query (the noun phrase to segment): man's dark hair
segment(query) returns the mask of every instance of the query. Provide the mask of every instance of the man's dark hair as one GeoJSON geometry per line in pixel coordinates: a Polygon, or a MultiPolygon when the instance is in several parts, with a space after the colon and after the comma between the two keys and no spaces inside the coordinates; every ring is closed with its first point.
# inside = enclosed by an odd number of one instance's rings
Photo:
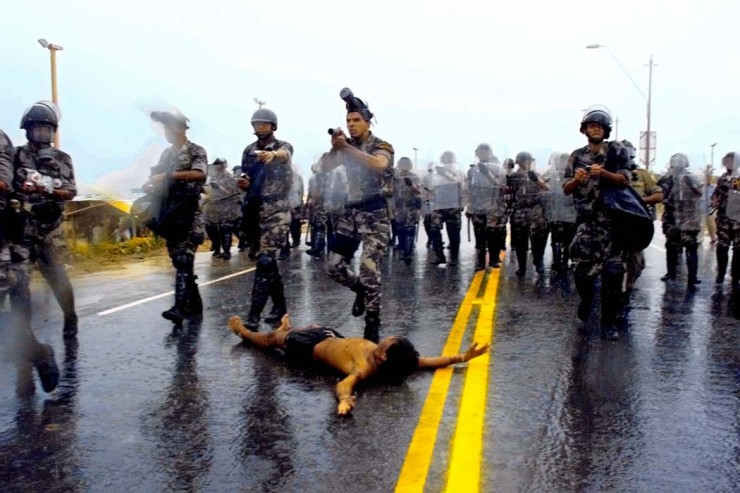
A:
{"type": "Polygon", "coordinates": [[[411,342],[407,339],[403,337],[399,337],[396,341],[387,348],[386,353],[387,358],[378,368],[378,375],[382,380],[389,381],[401,381],[416,370],[417,371],[419,354],[411,342]]]}

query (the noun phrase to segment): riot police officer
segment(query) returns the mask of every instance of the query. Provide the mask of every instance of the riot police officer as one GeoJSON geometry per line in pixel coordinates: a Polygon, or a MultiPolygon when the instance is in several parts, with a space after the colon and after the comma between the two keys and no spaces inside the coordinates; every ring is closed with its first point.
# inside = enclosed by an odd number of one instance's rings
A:
{"type": "Polygon", "coordinates": [[[175,280],[175,302],[173,306],[162,313],[162,317],[179,326],[187,318],[200,315],[202,311],[202,302],[196,281],[197,277],[194,273],[194,261],[197,248],[204,240],[204,228],[200,202],[200,197],[208,172],[207,154],[204,148],[192,142],[187,138],[188,120],[178,109],[173,108],[168,110],[151,112],[150,116],[152,120],[164,126],[165,138],[171,144],[162,154],[157,164],[152,168],[148,182],[144,186],[144,191],[156,197],[157,208],[159,212],[149,226],[153,231],[165,239],[169,256],[176,271],[175,280]]]}
{"type": "Polygon", "coordinates": [[[543,258],[547,240],[547,221],[545,215],[544,202],[546,198],[545,192],[549,191],[549,187],[532,168],[534,159],[529,152],[519,152],[516,157],[515,161],[519,168],[507,176],[507,187],[511,200],[510,204],[512,231],[512,243],[517,257],[518,265],[517,276],[524,276],[526,272],[527,251],[531,241],[533,263],[538,274],[544,274],[543,258]]]}
{"type": "Polygon", "coordinates": [[[328,214],[325,207],[325,203],[329,174],[321,170],[319,163],[315,163],[311,168],[312,174],[308,184],[308,192],[306,200],[306,207],[308,211],[309,229],[310,227],[311,247],[305,253],[314,257],[322,257],[326,250],[326,244],[328,221],[328,214]]]}
{"type": "Polygon", "coordinates": [[[698,259],[698,235],[701,228],[702,215],[701,200],[702,194],[701,183],[688,172],[689,162],[687,155],[678,153],[670,157],[669,172],[658,181],[663,193],[664,210],[662,227],[666,240],[666,256],[667,274],[660,278],[665,281],[676,279],[676,270],[681,250],[685,249],[688,274],[688,287],[691,289],[702,282],[697,279],[698,259]]]}
{"type": "Polygon", "coordinates": [[[30,324],[31,315],[30,280],[32,267],[35,263],[49,284],[64,314],[64,338],[76,338],[78,326],[73,290],[61,259],[62,249],[66,246],[61,226],[65,201],[72,200],[76,194],[76,186],[71,156],[51,146],[61,115],[55,104],[49,101],[41,101],[28,108],[23,114],[20,127],[26,131],[28,143],[16,149],[13,162],[14,174],[13,182],[14,198],[19,201],[25,219],[22,234],[12,244],[14,260],[17,265],[17,287],[10,293],[13,307],[23,324],[30,324]]]}
{"type": "Polygon", "coordinates": [[[239,191],[236,178],[227,168],[227,163],[225,159],[217,158],[209,168],[208,182],[206,187],[208,199],[204,214],[206,230],[214,245],[213,257],[219,257],[227,260],[231,258],[231,251],[233,228],[234,223],[239,216],[239,191]]]}
{"type": "Polygon", "coordinates": [[[721,285],[724,281],[729,261],[729,250],[731,245],[733,251],[731,268],[732,286],[735,291],[740,290],[740,153],[730,152],[724,156],[722,163],[726,170],[717,181],[717,185],[711,199],[713,207],[717,209],[716,225],[718,238],[716,250],[717,260],[717,272],[716,283],[721,285]]]}
{"type": "Polygon", "coordinates": [[[387,201],[392,195],[394,151],[391,145],[375,136],[370,129],[373,114],[365,102],[355,97],[350,90],[345,88],[339,94],[346,104],[346,119],[349,139],[340,128],[331,130],[331,150],[323,155],[320,162],[323,170],[330,171],[343,168],[346,175],[346,201],[343,209],[337,213],[333,236],[330,242],[330,252],[326,265],[327,272],[331,278],[355,292],[355,301],[352,308],[353,316],[361,316],[366,310],[364,337],[375,342],[379,341],[381,288],[381,265],[390,237],[390,221],[387,201]],[[361,243],[363,247],[358,274],[351,270],[352,257],[361,243]]]}
{"type": "Polygon", "coordinates": [[[268,316],[264,319],[266,323],[273,324],[277,323],[287,311],[283,280],[277,261],[277,253],[286,240],[291,219],[289,195],[293,182],[293,172],[291,162],[293,151],[292,144],[275,138],[275,133],[278,128],[278,120],[276,115],[271,109],[261,108],[253,113],[250,121],[258,140],[244,148],[242,159],[242,171],[245,176],[238,181],[239,186],[245,193],[242,223],[249,231],[246,236],[257,239],[251,248],[256,248],[256,268],[249,314],[245,323],[246,327],[254,331],[258,329],[262,312],[268,299],[272,299],[273,306],[268,316]]]}
{"type": "Polygon", "coordinates": [[[498,158],[494,156],[490,144],[482,143],[477,146],[475,152],[478,162],[469,169],[467,180],[467,214],[472,222],[475,239],[476,258],[475,271],[486,269],[486,250],[489,257],[488,266],[492,268],[500,268],[500,252],[505,248],[506,224],[508,219],[505,201],[505,194],[506,176],[499,163],[498,158]]]}
{"type": "Polygon", "coordinates": [[[569,248],[575,234],[576,226],[576,213],[572,196],[565,196],[562,187],[566,180],[565,176],[568,165],[569,154],[554,152],[549,159],[549,170],[543,174],[543,179],[550,188],[549,200],[546,209],[546,217],[551,235],[552,263],[553,270],[557,272],[568,268],[570,259],[569,248]]]}
{"type": "Polygon", "coordinates": [[[411,263],[413,252],[415,248],[415,239],[422,205],[421,192],[421,179],[412,169],[412,161],[407,157],[402,157],[398,162],[394,174],[394,190],[395,220],[399,246],[402,252],[402,257],[407,265],[411,263]]]}
{"type": "Polygon", "coordinates": [[[446,229],[448,238],[450,258],[450,265],[455,265],[458,261],[460,244],[460,235],[462,224],[462,206],[464,198],[465,175],[457,167],[454,153],[446,151],[439,157],[442,164],[434,167],[435,174],[432,175],[432,187],[433,193],[430,232],[435,258],[430,262],[437,265],[447,263],[442,238],[442,227],[446,229]]]}
{"type": "Polygon", "coordinates": [[[566,195],[573,195],[577,213],[577,229],[570,251],[575,268],[575,284],[581,299],[578,308],[578,318],[584,322],[589,318],[595,289],[595,277],[601,273],[601,328],[604,338],[614,340],[619,337],[615,322],[622,305],[621,291],[624,272],[624,251],[612,232],[612,220],[605,212],[602,192],[607,189],[617,187],[623,188],[629,186],[629,157],[622,143],[607,141],[612,128],[612,117],[607,108],[595,104],[586,111],[580,125],[580,131],[588,140],[587,146],[572,151],[563,189],[566,195]]]}

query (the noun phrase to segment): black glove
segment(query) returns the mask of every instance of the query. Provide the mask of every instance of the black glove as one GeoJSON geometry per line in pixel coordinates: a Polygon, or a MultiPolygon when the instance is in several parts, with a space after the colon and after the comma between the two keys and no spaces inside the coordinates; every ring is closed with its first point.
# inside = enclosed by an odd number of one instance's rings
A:
{"type": "Polygon", "coordinates": [[[530,170],[528,173],[529,179],[535,182],[539,182],[539,178],[535,172],[530,170]]]}
{"type": "Polygon", "coordinates": [[[411,187],[413,186],[412,179],[411,181],[410,177],[404,177],[403,180],[406,186],[411,187]]]}
{"type": "Polygon", "coordinates": [[[685,184],[693,188],[694,186],[694,184],[691,175],[687,174],[683,177],[685,184]]]}

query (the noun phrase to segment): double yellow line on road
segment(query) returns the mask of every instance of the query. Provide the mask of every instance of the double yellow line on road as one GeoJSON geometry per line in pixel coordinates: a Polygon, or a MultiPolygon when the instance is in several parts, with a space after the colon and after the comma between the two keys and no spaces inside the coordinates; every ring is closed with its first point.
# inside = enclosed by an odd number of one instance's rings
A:
{"type": "MultiPolygon", "coordinates": [[[[487,394],[488,376],[491,360],[490,352],[468,362],[447,475],[446,492],[479,491],[481,482],[481,464],[483,448],[483,429],[485,422],[485,409],[487,394]]],[[[445,405],[453,370],[449,367],[435,371],[431,385],[396,485],[396,492],[423,492],[437,438],[437,433],[445,405]]],[[[500,270],[494,270],[486,277],[482,271],[475,275],[459,309],[442,354],[451,356],[459,353],[466,328],[475,304],[480,307],[473,340],[479,344],[491,343],[493,338],[495,306],[500,270]],[[485,284],[483,296],[479,296],[481,286],[485,284]]]]}

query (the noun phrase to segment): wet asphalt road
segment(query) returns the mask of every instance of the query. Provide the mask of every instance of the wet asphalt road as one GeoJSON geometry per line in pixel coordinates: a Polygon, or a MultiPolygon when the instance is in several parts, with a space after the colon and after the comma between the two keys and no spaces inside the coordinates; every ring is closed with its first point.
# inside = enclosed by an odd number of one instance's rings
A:
{"type": "MultiPolygon", "coordinates": [[[[34,325],[40,339],[54,346],[62,374],[59,388],[51,394],[16,395],[16,368],[4,358],[0,362],[0,491],[392,491],[414,475],[417,489],[462,491],[452,479],[452,463],[457,460],[481,491],[728,491],[740,490],[738,463],[740,451],[740,324],[728,314],[729,278],[723,287],[714,286],[714,255],[707,242],[700,250],[700,289],[687,295],[684,283],[663,284],[664,254],[659,233],[645,253],[648,265],[634,292],[627,331],[617,343],[599,339],[596,312],[580,336],[574,320],[577,297],[570,279],[550,274],[538,278],[530,266],[525,279],[515,277],[516,263],[509,254],[500,273],[486,276],[460,327],[466,347],[478,325],[493,321],[493,348],[485,366],[455,367],[445,399],[425,403],[435,375],[421,372],[398,386],[375,385],[360,389],[357,410],[350,419],[334,416],[336,375],[283,365],[282,357],[243,345],[225,326],[230,314],[246,315],[253,273],[247,272],[200,288],[206,307],[202,323],[191,322],[179,332],[158,315],[172,303],[170,292],[174,274],[164,258],[73,279],[81,321],[78,344],[63,344],[60,310],[43,283],[36,284],[34,325]],[[416,431],[423,412],[437,406],[442,417],[431,434],[416,431]],[[413,436],[430,461],[403,468],[413,436]],[[482,412],[480,423],[458,415],[463,400],[482,412]],[[488,281],[498,281],[495,300],[481,296],[488,281]],[[478,437],[482,452],[453,444],[478,437]]],[[[392,252],[384,262],[383,333],[408,336],[423,355],[440,354],[473,278],[473,246],[465,242],[459,267],[431,267],[422,232],[415,263],[408,267],[392,252]]],[[[347,336],[362,336],[362,321],[349,315],[353,294],[329,280],[320,263],[306,256],[302,245],[282,266],[293,324],[298,327],[317,322],[337,328],[347,336]]],[[[200,284],[252,267],[244,256],[225,262],[201,252],[196,267],[200,284]]]]}

